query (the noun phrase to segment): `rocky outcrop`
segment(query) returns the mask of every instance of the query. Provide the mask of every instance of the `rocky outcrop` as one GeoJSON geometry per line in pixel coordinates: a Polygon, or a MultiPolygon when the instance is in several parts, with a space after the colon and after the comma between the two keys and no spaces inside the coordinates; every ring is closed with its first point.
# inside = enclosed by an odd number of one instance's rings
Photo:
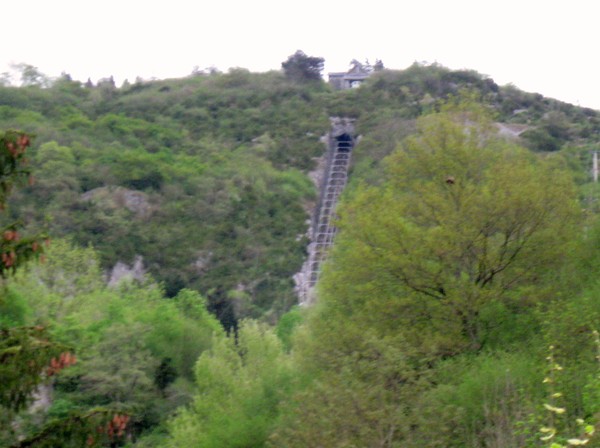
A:
{"type": "Polygon", "coordinates": [[[108,287],[116,287],[121,281],[128,280],[144,281],[146,275],[146,271],[143,264],[143,257],[138,255],[134,259],[134,263],[130,266],[122,262],[118,262],[112,269],[108,278],[108,287]]]}
{"type": "Polygon", "coordinates": [[[153,210],[147,194],[141,191],[133,190],[118,186],[108,186],[93,189],[86,192],[81,195],[81,200],[86,201],[92,201],[102,208],[107,209],[113,209],[124,208],[135,214],[137,218],[145,219],[149,217],[153,210]]]}

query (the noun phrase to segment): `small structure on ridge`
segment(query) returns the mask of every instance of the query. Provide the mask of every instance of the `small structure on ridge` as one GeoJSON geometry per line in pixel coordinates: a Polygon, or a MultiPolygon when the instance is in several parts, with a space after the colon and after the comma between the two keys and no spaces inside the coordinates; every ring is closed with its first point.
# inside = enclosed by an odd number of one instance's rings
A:
{"type": "Polygon", "coordinates": [[[366,70],[368,69],[361,64],[355,63],[348,72],[342,72],[330,73],[328,74],[329,82],[335,90],[344,90],[359,87],[361,83],[371,75],[372,71],[366,70]]]}

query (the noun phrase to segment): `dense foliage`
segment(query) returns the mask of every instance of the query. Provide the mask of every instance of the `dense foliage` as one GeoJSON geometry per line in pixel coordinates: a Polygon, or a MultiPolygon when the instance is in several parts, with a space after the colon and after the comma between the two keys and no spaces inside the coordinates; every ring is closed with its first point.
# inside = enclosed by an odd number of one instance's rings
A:
{"type": "MultiPolygon", "coordinates": [[[[5,283],[0,302],[0,444],[8,446],[265,447],[555,447],[582,444],[600,446],[593,429],[600,419],[599,329],[600,325],[598,186],[589,181],[590,151],[597,149],[600,114],[496,83],[476,72],[415,64],[404,71],[378,70],[358,89],[334,91],[318,79],[323,61],[298,52],[283,63],[283,71],[257,74],[240,69],[173,80],[137,81],[117,87],[111,78],[83,85],[66,75],[54,81],[23,64],[23,87],[0,86],[0,129],[19,128],[28,133],[2,133],[0,163],[35,174],[33,182],[14,191],[3,214],[2,274],[17,273],[5,283]],[[356,117],[361,138],[354,151],[351,180],[338,210],[340,231],[318,287],[318,304],[312,309],[294,308],[293,274],[298,271],[305,255],[307,222],[318,193],[308,174],[325,149],[319,138],[329,129],[328,116],[356,117]],[[117,263],[132,264],[141,257],[143,268],[118,280],[117,263]],[[23,269],[20,263],[44,251],[47,261],[23,269]],[[41,244],[42,231],[54,237],[50,247],[41,244]],[[27,149],[29,165],[21,165],[22,147],[27,149]],[[36,133],[35,145],[23,138],[36,133]],[[39,237],[22,238],[23,230],[39,237]]],[[[3,203],[11,185],[1,182],[3,203]]]]}
{"type": "Polygon", "coordinates": [[[131,264],[137,255],[142,255],[145,268],[173,295],[186,286],[206,293],[210,306],[227,326],[234,325],[238,317],[272,315],[272,321],[294,303],[292,276],[304,258],[306,209],[315,196],[313,185],[302,172],[314,165],[312,159],[324,150],[319,138],[328,128],[326,111],[311,99],[323,86],[301,86],[287,82],[280,74],[255,75],[240,69],[226,75],[196,76],[184,80],[141,82],[119,89],[106,82],[88,88],[67,79],[58,80],[50,89],[0,87],[0,127],[18,127],[37,134],[39,144],[30,153],[36,173],[35,184],[14,197],[11,209],[16,216],[25,216],[33,229],[47,228],[54,237],[68,236],[81,246],[92,244],[100,254],[102,267],[107,270],[120,261],[131,264]]]}
{"type": "MultiPolygon", "coordinates": [[[[541,159],[496,136],[481,109],[444,111],[418,120],[416,134],[385,160],[386,174],[378,187],[361,187],[340,207],[340,235],[320,285],[319,305],[307,323],[307,334],[298,343],[301,370],[308,369],[316,379],[294,399],[297,405],[287,410],[286,424],[273,434],[273,446],[523,446],[538,429],[528,425],[527,416],[536,414],[536,401],[543,402],[544,344],[537,333],[553,328],[539,313],[546,309],[560,309],[567,293],[579,293],[571,280],[573,261],[566,256],[576,244],[580,221],[571,176],[562,163],[552,158],[541,159]]],[[[593,410],[579,403],[571,418],[591,416],[593,410]]],[[[589,366],[586,375],[593,374],[594,350],[588,350],[589,366]]],[[[581,329],[591,345],[593,325],[581,329]]]]}
{"type": "Polygon", "coordinates": [[[299,50],[295,54],[290,56],[286,61],[282,63],[282,68],[286,77],[292,80],[302,82],[321,81],[321,73],[324,67],[324,58],[307,56],[303,51],[299,50]]]}

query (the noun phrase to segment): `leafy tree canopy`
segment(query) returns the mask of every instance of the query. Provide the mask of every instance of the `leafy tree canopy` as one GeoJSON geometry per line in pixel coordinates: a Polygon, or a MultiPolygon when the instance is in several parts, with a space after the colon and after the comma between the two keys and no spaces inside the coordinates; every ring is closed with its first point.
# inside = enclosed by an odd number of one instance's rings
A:
{"type": "MultiPolygon", "coordinates": [[[[479,368],[489,369],[484,353],[498,342],[499,327],[513,335],[502,334],[503,341],[526,337],[536,304],[548,302],[562,292],[561,277],[569,269],[568,248],[574,247],[580,215],[572,178],[559,159],[539,157],[498,136],[487,113],[481,106],[461,103],[444,106],[440,111],[417,120],[416,133],[404,141],[384,162],[385,176],[379,185],[358,185],[339,207],[339,233],[319,284],[319,302],[309,315],[294,344],[302,372],[314,380],[304,389],[294,394],[284,412],[282,423],[272,435],[272,446],[412,446],[464,446],[464,438],[454,437],[427,420],[453,425],[460,420],[470,431],[474,421],[483,422],[482,404],[498,410],[494,395],[472,377],[477,367],[464,368],[466,385],[443,373],[445,360],[473,360],[479,368]],[[439,382],[477,390],[481,396],[455,400],[465,408],[439,408],[451,391],[439,382]]],[[[532,387],[528,381],[540,379],[526,356],[504,356],[499,362],[511,366],[511,378],[499,377],[491,371],[486,373],[491,385],[511,381],[511,387],[532,387]]],[[[523,389],[502,396],[508,401],[517,400],[523,389]]],[[[505,431],[512,435],[515,426],[509,426],[505,431]]],[[[509,406],[505,412],[518,412],[509,406]]]]}
{"type": "Polygon", "coordinates": [[[525,307],[547,297],[548,272],[559,272],[568,261],[564,255],[574,240],[579,213],[574,186],[569,174],[559,160],[539,158],[496,135],[489,119],[481,108],[469,109],[459,105],[419,120],[416,134],[406,140],[400,148],[386,160],[386,177],[382,186],[361,188],[341,209],[339,225],[341,232],[337,247],[323,279],[322,290],[324,302],[334,301],[334,307],[345,315],[360,315],[385,331],[395,328],[405,315],[413,328],[423,328],[422,336],[433,330],[437,335],[439,351],[455,351],[460,340],[473,349],[485,343],[485,331],[481,328],[480,313],[486,304],[498,301],[514,306],[525,307]],[[439,339],[447,336],[453,341],[450,345],[439,339]],[[397,318],[381,319],[380,312],[397,318]]]}
{"type": "Polygon", "coordinates": [[[282,62],[282,66],[285,76],[290,79],[298,82],[315,81],[319,81],[321,78],[321,73],[324,67],[324,58],[307,56],[303,51],[299,50],[288,58],[286,61],[282,62]]]}

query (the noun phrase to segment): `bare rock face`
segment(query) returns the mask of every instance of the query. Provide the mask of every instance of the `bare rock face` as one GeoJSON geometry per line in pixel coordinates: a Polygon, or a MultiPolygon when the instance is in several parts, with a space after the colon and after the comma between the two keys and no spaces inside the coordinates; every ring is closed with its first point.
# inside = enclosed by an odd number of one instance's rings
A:
{"type": "Polygon", "coordinates": [[[331,127],[330,133],[331,137],[336,138],[341,136],[345,134],[353,136],[356,133],[354,124],[356,120],[351,118],[330,117],[331,127]]]}
{"type": "Polygon", "coordinates": [[[139,255],[135,257],[134,263],[130,266],[122,262],[118,262],[111,271],[108,281],[108,287],[116,287],[121,281],[128,280],[144,281],[146,275],[146,271],[143,265],[143,257],[139,255]]]}
{"type": "Polygon", "coordinates": [[[193,264],[195,271],[199,274],[203,274],[207,271],[214,253],[210,251],[199,251],[196,260],[193,264]]]}
{"type": "Polygon", "coordinates": [[[107,209],[114,209],[125,208],[135,214],[139,218],[144,219],[150,216],[153,210],[148,198],[147,194],[141,191],[133,190],[118,186],[116,187],[111,186],[107,187],[100,187],[86,192],[81,195],[81,200],[86,201],[93,201],[102,208],[107,209]]]}
{"type": "Polygon", "coordinates": [[[495,123],[498,130],[498,134],[503,137],[515,139],[519,137],[521,133],[522,133],[530,128],[529,126],[521,124],[495,123]]]}
{"type": "MultiPolygon", "coordinates": [[[[296,295],[297,295],[301,304],[307,302],[307,295],[310,289],[309,284],[310,271],[309,264],[310,254],[313,250],[314,244],[310,243],[307,249],[309,254],[305,260],[300,270],[293,277],[296,295]]],[[[327,166],[327,155],[329,152],[329,146],[330,134],[326,134],[319,139],[325,146],[327,150],[321,157],[315,159],[316,163],[315,169],[306,173],[313,183],[319,194],[323,184],[327,166]]],[[[305,209],[310,217],[306,222],[307,230],[305,234],[297,236],[299,239],[305,237],[311,242],[314,231],[313,225],[315,221],[318,202],[311,201],[310,203],[305,204],[305,209]]]]}
{"type": "Polygon", "coordinates": [[[314,291],[310,286],[310,260],[315,249],[315,243],[310,243],[307,250],[308,254],[299,272],[297,272],[293,277],[295,285],[295,292],[298,297],[299,304],[303,306],[314,303],[314,291]]]}
{"type": "Polygon", "coordinates": [[[325,173],[327,163],[327,159],[324,155],[320,157],[315,159],[316,161],[316,165],[315,169],[307,173],[308,176],[311,180],[317,189],[320,189],[322,184],[325,173]]]}
{"type": "Polygon", "coordinates": [[[33,394],[33,402],[29,408],[29,413],[45,412],[49,409],[53,402],[53,389],[52,384],[48,383],[41,383],[33,394]]]}

